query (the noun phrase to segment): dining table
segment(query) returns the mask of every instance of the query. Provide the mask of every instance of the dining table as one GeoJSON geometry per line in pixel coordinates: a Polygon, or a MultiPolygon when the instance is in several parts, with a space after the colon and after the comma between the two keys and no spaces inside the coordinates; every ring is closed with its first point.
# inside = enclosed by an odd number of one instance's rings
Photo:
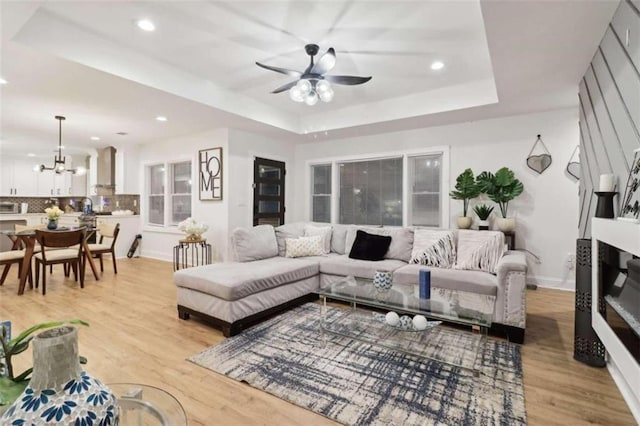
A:
{"type": "MultiPolygon", "coordinates": [[[[9,230],[4,230],[0,231],[0,235],[5,235],[13,241],[12,250],[20,249],[23,244],[25,252],[21,267],[20,281],[18,291],[18,295],[23,295],[29,274],[31,262],[35,251],[36,235],[36,231],[30,229],[21,231],[9,230]]],[[[88,263],[93,273],[95,279],[99,280],[98,272],[89,248],[87,240],[96,232],[97,228],[89,225],[84,227],[63,227],[48,232],[72,231],[85,228],[86,234],[82,244],[82,248],[84,260],[80,273],[84,275],[86,262],[88,263]]]]}

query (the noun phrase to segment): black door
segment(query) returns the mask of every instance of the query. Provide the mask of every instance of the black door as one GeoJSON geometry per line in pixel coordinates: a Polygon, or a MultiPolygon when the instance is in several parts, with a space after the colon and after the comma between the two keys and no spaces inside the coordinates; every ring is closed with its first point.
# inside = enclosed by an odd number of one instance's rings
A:
{"type": "Polygon", "coordinates": [[[256,157],[254,161],[254,192],[253,225],[271,224],[275,227],[284,224],[285,210],[285,177],[286,171],[284,162],[277,161],[256,157]]]}

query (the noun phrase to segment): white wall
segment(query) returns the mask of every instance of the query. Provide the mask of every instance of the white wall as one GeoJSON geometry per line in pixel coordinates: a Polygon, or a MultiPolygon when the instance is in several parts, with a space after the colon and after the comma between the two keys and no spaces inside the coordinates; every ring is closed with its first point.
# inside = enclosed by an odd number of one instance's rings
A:
{"type": "Polygon", "coordinates": [[[229,165],[228,146],[228,129],[217,129],[203,133],[141,145],[138,153],[139,161],[138,177],[141,199],[142,243],[142,256],[172,261],[172,247],[185,235],[175,228],[171,229],[154,228],[146,225],[146,217],[148,210],[146,206],[145,175],[145,165],[168,161],[191,160],[193,189],[192,196],[192,217],[209,225],[209,230],[203,235],[213,247],[213,256],[216,261],[222,259],[227,252],[228,230],[229,181],[227,172],[223,176],[223,201],[200,201],[198,190],[198,150],[219,147],[223,147],[223,169],[229,165]]]}
{"type": "MultiPolygon", "coordinates": [[[[456,177],[466,168],[470,167],[477,174],[484,170],[495,171],[501,167],[506,166],[512,169],[525,186],[525,192],[509,204],[509,215],[517,218],[517,246],[528,250],[540,257],[542,263],[536,264],[534,258],[529,255],[530,281],[542,286],[574,289],[574,272],[567,267],[569,255],[574,255],[578,218],[578,184],[565,173],[566,164],[579,141],[577,109],[572,108],[532,114],[362,137],[303,144],[296,146],[294,190],[295,205],[289,203],[292,220],[307,220],[305,205],[308,195],[306,162],[314,159],[359,154],[420,149],[431,146],[450,145],[450,183],[454,186],[456,177]],[[525,161],[538,133],[553,156],[553,164],[540,176],[528,168],[525,161]]],[[[462,214],[462,201],[451,200],[450,205],[453,227],[455,223],[454,217],[462,214]]]]}

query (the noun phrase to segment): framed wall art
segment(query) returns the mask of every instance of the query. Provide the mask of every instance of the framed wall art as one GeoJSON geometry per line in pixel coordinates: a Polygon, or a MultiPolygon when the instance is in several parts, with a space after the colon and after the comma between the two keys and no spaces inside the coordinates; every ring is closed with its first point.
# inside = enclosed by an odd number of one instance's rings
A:
{"type": "Polygon", "coordinates": [[[640,149],[636,149],[634,152],[634,156],[626,186],[618,219],[623,220],[627,220],[635,222],[640,222],[640,149]]]}
{"type": "Polygon", "coordinates": [[[199,199],[202,201],[222,201],[223,179],[223,158],[222,147],[215,148],[200,150],[198,159],[199,167],[198,182],[199,180],[199,199]]]}

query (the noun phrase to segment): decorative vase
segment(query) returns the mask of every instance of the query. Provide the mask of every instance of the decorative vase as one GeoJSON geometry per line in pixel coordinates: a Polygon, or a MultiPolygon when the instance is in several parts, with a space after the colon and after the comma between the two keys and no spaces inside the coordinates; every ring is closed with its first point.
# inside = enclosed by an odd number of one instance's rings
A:
{"type": "Polygon", "coordinates": [[[79,361],[77,331],[75,327],[65,326],[48,330],[36,335],[33,341],[33,375],[26,389],[0,419],[1,425],[36,425],[45,424],[68,425],[93,425],[110,426],[117,425],[119,421],[119,411],[116,397],[109,388],[82,370],[79,361]]]}
{"type": "Polygon", "coordinates": [[[375,271],[373,279],[373,284],[375,289],[380,292],[386,292],[390,290],[392,286],[392,272],[386,271],[375,271]]]}
{"type": "Polygon", "coordinates": [[[487,220],[480,220],[479,223],[479,230],[489,230],[489,221],[487,220]]]}
{"type": "Polygon", "coordinates": [[[58,225],[58,224],[57,220],[51,219],[49,219],[49,221],[47,225],[47,229],[49,230],[53,230],[57,229],[58,225]]]}
{"type": "Polygon", "coordinates": [[[500,231],[505,232],[510,232],[514,230],[515,230],[516,224],[515,218],[511,217],[512,218],[504,218],[500,217],[498,218],[497,219],[497,225],[500,231]]]}
{"type": "Polygon", "coordinates": [[[460,216],[456,218],[457,225],[459,229],[468,229],[471,227],[472,223],[472,217],[460,216]]]}

